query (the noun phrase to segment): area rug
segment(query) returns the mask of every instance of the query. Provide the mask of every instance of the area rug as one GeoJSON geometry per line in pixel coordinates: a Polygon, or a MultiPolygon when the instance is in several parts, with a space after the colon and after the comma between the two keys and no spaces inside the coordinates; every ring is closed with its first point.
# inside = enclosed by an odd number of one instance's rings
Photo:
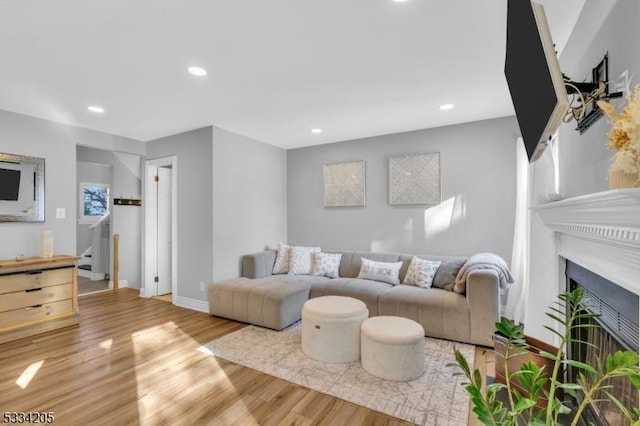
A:
{"type": "Polygon", "coordinates": [[[469,404],[469,397],[461,385],[461,377],[453,377],[454,369],[445,366],[454,361],[453,346],[457,346],[472,366],[475,352],[474,346],[437,339],[425,338],[426,371],[421,377],[409,382],[397,382],[380,379],[365,371],[360,362],[332,364],[315,361],[304,354],[301,348],[300,321],[280,332],[254,326],[249,326],[202,346],[198,350],[326,394],[420,425],[458,426],[467,424],[469,404]]]}

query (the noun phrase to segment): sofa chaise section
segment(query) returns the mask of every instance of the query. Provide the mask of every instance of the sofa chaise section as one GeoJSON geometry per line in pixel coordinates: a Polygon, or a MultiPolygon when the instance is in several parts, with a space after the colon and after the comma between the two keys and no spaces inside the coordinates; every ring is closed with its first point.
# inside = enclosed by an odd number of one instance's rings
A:
{"type": "Polygon", "coordinates": [[[236,320],[242,322],[254,324],[273,329],[280,330],[301,318],[301,310],[304,303],[309,298],[310,283],[305,283],[301,280],[286,282],[281,282],[273,280],[263,280],[259,282],[243,277],[219,282],[209,288],[209,311],[213,315],[236,320]]]}

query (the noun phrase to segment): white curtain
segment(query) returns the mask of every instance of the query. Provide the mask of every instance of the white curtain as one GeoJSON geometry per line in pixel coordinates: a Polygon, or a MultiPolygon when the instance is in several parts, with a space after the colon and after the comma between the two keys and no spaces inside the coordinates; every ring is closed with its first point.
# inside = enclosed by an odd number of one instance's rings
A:
{"type": "Polygon", "coordinates": [[[505,309],[505,316],[517,323],[523,323],[525,316],[529,287],[529,273],[528,269],[529,261],[529,192],[530,188],[529,181],[529,164],[528,159],[522,138],[518,138],[516,151],[517,171],[517,183],[514,236],[511,263],[511,270],[516,280],[508,289],[507,299],[505,309]]]}

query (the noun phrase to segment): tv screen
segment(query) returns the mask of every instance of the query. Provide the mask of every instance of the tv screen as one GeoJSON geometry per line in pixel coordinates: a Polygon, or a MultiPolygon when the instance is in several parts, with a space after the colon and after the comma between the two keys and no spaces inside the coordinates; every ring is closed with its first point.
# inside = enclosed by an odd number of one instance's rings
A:
{"type": "Polygon", "coordinates": [[[563,76],[559,64],[542,5],[526,0],[508,0],[507,9],[507,29],[505,73],[516,115],[529,160],[533,162],[542,154],[549,138],[558,130],[568,109],[569,103],[563,76]]]}
{"type": "Polygon", "coordinates": [[[7,169],[0,168],[0,201],[18,201],[20,183],[21,173],[19,170],[15,170],[7,169]]]}

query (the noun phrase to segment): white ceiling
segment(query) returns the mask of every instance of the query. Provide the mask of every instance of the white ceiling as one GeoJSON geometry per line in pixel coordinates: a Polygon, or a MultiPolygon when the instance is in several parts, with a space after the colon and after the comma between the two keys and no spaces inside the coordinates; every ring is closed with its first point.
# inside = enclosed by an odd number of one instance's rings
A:
{"type": "MultiPolygon", "coordinates": [[[[200,127],[214,125],[286,149],[511,115],[513,111],[503,73],[505,36],[506,0],[411,0],[401,3],[383,0],[0,0],[0,109],[7,110],[146,141],[200,127]],[[186,73],[187,66],[198,65],[208,69],[208,76],[199,79],[186,73]],[[102,105],[106,111],[102,116],[85,110],[88,105],[102,105]],[[446,113],[437,108],[446,102],[457,106],[446,113]],[[324,129],[320,136],[309,132],[314,126],[324,129]]],[[[585,0],[548,0],[544,2],[554,39],[560,49],[566,42],[585,0]]]]}

